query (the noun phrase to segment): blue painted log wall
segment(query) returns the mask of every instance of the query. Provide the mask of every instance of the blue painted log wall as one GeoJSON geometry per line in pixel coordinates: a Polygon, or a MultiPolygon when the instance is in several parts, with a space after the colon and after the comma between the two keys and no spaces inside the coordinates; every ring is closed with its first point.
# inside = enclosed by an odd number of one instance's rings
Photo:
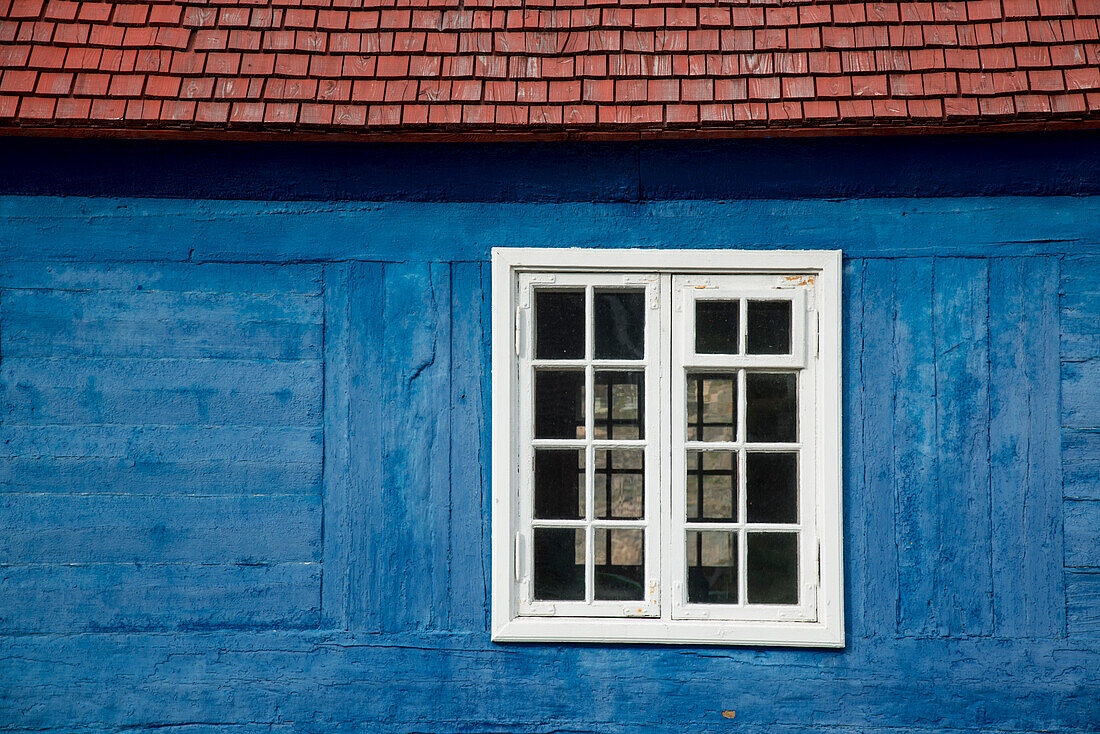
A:
{"type": "MultiPolygon", "coordinates": [[[[881,161],[885,143],[738,144],[574,149],[482,148],[475,164],[463,149],[404,150],[360,148],[400,172],[402,161],[458,183],[353,181],[342,186],[357,196],[315,197],[332,179],[286,148],[260,166],[255,146],[224,146],[206,181],[180,180],[181,198],[170,198],[163,149],[116,143],[64,144],[51,166],[0,187],[0,731],[353,732],[1092,732],[1100,729],[1100,187],[1097,137],[976,139],[978,162],[1024,150],[1014,174],[974,175],[957,142],[919,143],[944,166],[900,183],[881,161]],[[844,462],[847,646],[844,650],[578,645],[494,645],[488,641],[489,247],[499,245],[687,247],[840,247],[844,248],[844,462]],[[863,155],[867,172],[849,162],[841,179],[741,181],[729,161],[765,159],[769,149],[782,171],[818,154],[828,161],[863,155]],[[133,180],[94,184],[78,175],[122,150],[129,171],[150,171],[155,197],[134,197],[133,180]],[[568,169],[580,159],[599,175],[595,183],[568,169]],[[476,173],[491,169],[484,196],[474,196],[476,173]],[[291,183],[278,180],[279,160],[296,173],[291,183]],[[550,181],[527,181],[533,161],[550,181]]],[[[6,143],[9,160],[29,159],[40,143],[6,143]]]]}

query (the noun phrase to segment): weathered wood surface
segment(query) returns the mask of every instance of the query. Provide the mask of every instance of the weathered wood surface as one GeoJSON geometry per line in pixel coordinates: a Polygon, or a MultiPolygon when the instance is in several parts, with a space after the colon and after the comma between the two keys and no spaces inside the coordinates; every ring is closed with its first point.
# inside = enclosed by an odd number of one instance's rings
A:
{"type": "Polygon", "coordinates": [[[353,260],[394,261],[415,260],[454,261],[486,259],[491,245],[602,247],[841,248],[851,257],[1007,256],[1100,254],[1100,223],[1095,196],[989,196],[929,198],[795,199],[757,199],[595,202],[575,201],[521,203],[468,201],[286,202],[0,196],[0,217],[7,235],[0,239],[0,258],[8,261],[61,260],[290,263],[353,260]]]}
{"type": "Polygon", "coordinates": [[[1061,443],[1064,471],[1065,565],[1073,570],[1067,573],[1067,629],[1073,637],[1092,640],[1100,639],[1100,257],[1077,256],[1064,259],[1061,280],[1061,420],[1062,424],[1061,443]]]}
{"type": "Polygon", "coordinates": [[[0,630],[27,633],[91,630],[316,627],[319,620],[322,537],[323,283],[317,266],[4,263],[0,271],[0,630]]]}
{"type": "Polygon", "coordinates": [[[181,731],[616,732],[750,731],[1086,732],[1100,728],[1100,624],[1097,620],[1097,435],[1088,422],[1090,392],[1071,384],[1100,349],[1088,336],[1093,280],[1080,273],[1100,260],[1050,257],[918,257],[925,249],[958,253],[907,233],[901,257],[849,257],[844,266],[845,540],[849,646],[841,651],[492,644],[488,642],[489,274],[482,247],[474,260],[446,262],[413,247],[400,262],[371,262],[378,254],[325,264],[0,263],[0,603],[0,723],[12,730],[181,731]]]}

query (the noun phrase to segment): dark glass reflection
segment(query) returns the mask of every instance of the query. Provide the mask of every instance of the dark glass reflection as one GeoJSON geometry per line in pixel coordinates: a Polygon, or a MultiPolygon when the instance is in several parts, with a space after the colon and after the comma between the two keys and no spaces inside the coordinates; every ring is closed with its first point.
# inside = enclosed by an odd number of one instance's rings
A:
{"type": "Polygon", "coordinates": [[[644,439],[644,373],[640,371],[596,371],[594,385],[594,437],[598,439],[644,439]]]}
{"type": "Polygon", "coordinates": [[[579,519],[585,517],[585,481],[584,450],[568,449],[536,449],[534,467],[535,517],[543,519],[579,519]]]}
{"type": "Polygon", "coordinates": [[[585,425],[584,410],[584,372],[580,370],[536,370],[534,386],[535,400],[535,438],[562,438],[571,439],[584,438],[585,425]]]}
{"type": "Polygon", "coordinates": [[[583,359],[585,355],[584,339],[585,335],[585,291],[568,291],[541,289],[535,292],[535,357],[541,359],[583,359]]]}
{"type": "Polygon", "coordinates": [[[641,519],[644,514],[644,449],[597,449],[595,453],[594,498],[594,514],[597,519],[641,519]]]}
{"type": "Polygon", "coordinates": [[[736,300],[697,300],[695,306],[695,350],[697,354],[735,354],[739,352],[739,332],[740,302],[736,300]]]}
{"type": "Polygon", "coordinates": [[[585,600],[585,533],[584,529],[558,528],[534,528],[534,554],[533,595],[536,600],[585,600]]]}
{"type": "Polygon", "coordinates": [[[736,441],[737,378],[736,373],[703,374],[693,373],[687,375],[686,411],[687,415],[687,440],[706,441],[736,441]]]}
{"type": "Polygon", "coordinates": [[[594,293],[595,351],[595,359],[644,359],[645,304],[645,290],[614,290],[596,289],[594,293]]]}
{"type": "Polygon", "coordinates": [[[644,596],[644,531],[639,529],[607,529],[597,528],[594,533],[595,582],[594,598],[601,600],[642,600],[644,596]]]}
{"type": "Polygon", "coordinates": [[[752,301],[747,303],[747,342],[746,346],[748,354],[791,354],[791,301],[752,301]]]}
{"type": "Polygon", "coordinates": [[[714,531],[691,531],[687,532],[686,547],[688,587],[688,602],[695,603],[732,604],[738,602],[737,555],[737,536],[736,532],[714,531]]]}
{"type": "Polygon", "coordinates": [[[771,373],[750,372],[746,373],[746,416],[747,442],[797,442],[797,375],[793,373],[771,373]]]}
{"type": "Polygon", "coordinates": [[[798,518],[797,495],[798,477],[797,454],[792,452],[771,453],[749,452],[746,457],[747,464],[746,479],[747,521],[751,523],[796,523],[798,518]]]}
{"type": "Polygon", "coordinates": [[[747,576],[748,602],[754,604],[798,604],[798,542],[796,533],[749,533],[747,537],[747,576]]]}
{"type": "Polygon", "coordinates": [[[691,521],[711,520],[722,521],[736,520],[737,504],[737,462],[736,453],[731,451],[687,451],[687,483],[686,487],[687,519],[691,521]]]}

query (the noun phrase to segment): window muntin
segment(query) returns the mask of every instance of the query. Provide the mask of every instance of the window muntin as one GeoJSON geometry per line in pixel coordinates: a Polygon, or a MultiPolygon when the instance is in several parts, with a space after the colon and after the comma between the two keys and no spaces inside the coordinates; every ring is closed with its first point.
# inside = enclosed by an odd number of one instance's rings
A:
{"type": "Polygon", "coordinates": [[[581,640],[829,645],[842,644],[839,516],[839,257],[837,253],[681,253],[518,250],[494,250],[494,548],[493,637],[497,640],[581,640]],[[829,332],[820,350],[818,319],[822,311],[834,319],[829,332]]]}

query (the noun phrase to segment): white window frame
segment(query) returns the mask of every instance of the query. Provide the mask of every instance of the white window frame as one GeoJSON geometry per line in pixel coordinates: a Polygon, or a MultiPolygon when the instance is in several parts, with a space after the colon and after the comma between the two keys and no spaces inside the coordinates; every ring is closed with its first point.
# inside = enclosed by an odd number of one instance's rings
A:
{"type": "MultiPolygon", "coordinates": [[[[492,637],[494,641],[642,643],[843,647],[844,641],[841,476],[841,252],[837,250],[793,251],[667,250],[544,248],[493,248],[492,257],[492,637]],[[531,406],[520,398],[520,373],[531,366],[531,286],[551,287],[557,273],[565,285],[612,285],[647,288],[646,376],[646,444],[660,459],[654,467],[647,452],[646,475],[646,599],[640,602],[525,602],[524,583],[529,583],[531,491],[519,468],[530,462],[531,406]],[[799,369],[799,414],[800,532],[814,542],[800,542],[800,604],[788,606],[689,604],[674,569],[684,566],[683,523],[673,523],[673,515],[683,510],[683,492],[672,492],[674,472],[683,472],[684,435],[672,428],[683,423],[683,368],[740,366],[799,369]],[[765,298],[781,290],[792,302],[793,322],[791,355],[772,357],[696,357],[684,342],[685,328],[672,329],[675,308],[682,325],[695,312],[691,302],[698,294],[722,295],[729,280],[723,276],[751,276],[752,288],[737,287],[728,292],[731,298],[765,298]],[[651,397],[657,391],[674,399],[667,406],[651,397]]],[[[587,395],[591,396],[592,360],[587,361],[587,395]]]]}

